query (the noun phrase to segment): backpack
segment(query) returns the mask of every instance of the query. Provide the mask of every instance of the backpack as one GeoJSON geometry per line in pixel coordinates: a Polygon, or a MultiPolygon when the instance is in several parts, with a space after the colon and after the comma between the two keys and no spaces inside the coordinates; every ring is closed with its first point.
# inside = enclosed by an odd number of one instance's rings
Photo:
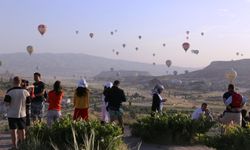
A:
{"type": "Polygon", "coordinates": [[[241,95],[235,92],[232,94],[232,100],[231,107],[234,108],[241,108],[242,104],[242,102],[243,100],[241,95]]]}

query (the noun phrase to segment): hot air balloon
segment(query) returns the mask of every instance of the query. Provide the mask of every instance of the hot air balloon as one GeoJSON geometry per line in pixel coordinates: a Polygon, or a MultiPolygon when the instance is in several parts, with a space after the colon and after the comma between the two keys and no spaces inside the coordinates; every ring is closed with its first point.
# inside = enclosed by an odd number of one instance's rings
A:
{"type": "Polygon", "coordinates": [[[167,46],[165,45],[167,44],[163,43],[163,47],[167,46]]]}
{"type": "Polygon", "coordinates": [[[137,37],[140,39],[143,37],[140,35],[137,37]]]}
{"type": "Polygon", "coordinates": [[[38,30],[42,36],[46,31],[46,26],[44,24],[40,24],[38,27],[38,30]]]}
{"type": "Polygon", "coordinates": [[[236,52],[236,55],[239,56],[239,52],[236,52]]]}
{"type": "Polygon", "coordinates": [[[201,32],[201,36],[204,36],[204,32],[201,32]]]}
{"type": "Polygon", "coordinates": [[[93,38],[94,34],[95,33],[89,33],[90,38],[93,38]]]}
{"type": "Polygon", "coordinates": [[[151,54],[153,55],[154,58],[156,54],[155,53],[151,54]]]}
{"type": "Polygon", "coordinates": [[[189,35],[190,31],[186,31],[186,34],[189,35]]]}
{"type": "Polygon", "coordinates": [[[185,51],[186,53],[188,49],[189,49],[190,45],[188,42],[184,42],[182,45],[182,46],[185,51]]]}
{"type": "Polygon", "coordinates": [[[243,54],[240,55],[243,56],[243,54]]]}
{"type": "Polygon", "coordinates": [[[115,52],[115,49],[112,49],[112,52],[115,52]]]}
{"type": "Polygon", "coordinates": [[[170,67],[172,63],[172,61],[170,60],[166,60],[166,63],[167,67],[170,67]]]}
{"type": "Polygon", "coordinates": [[[139,48],[137,47],[135,49],[137,52],[139,48]]]}
{"type": "Polygon", "coordinates": [[[189,40],[189,36],[186,36],[186,40],[189,40]]]}
{"type": "Polygon", "coordinates": [[[232,68],[231,70],[225,73],[226,80],[227,78],[229,82],[232,83],[234,83],[232,82],[236,79],[237,75],[237,72],[232,68]]]}
{"type": "Polygon", "coordinates": [[[119,52],[117,50],[116,55],[119,55],[119,52]]]}
{"type": "Polygon", "coordinates": [[[154,67],[156,64],[154,61],[153,63],[154,67]]]}
{"type": "Polygon", "coordinates": [[[122,44],[122,47],[125,48],[126,46],[126,44],[122,44]]]}
{"type": "Polygon", "coordinates": [[[195,54],[199,54],[199,50],[191,50],[191,52],[195,54]]]}
{"type": "Polygon", "coordinates": [[[185,74],[188,74],[190,72],[187,70],[185,70],[185,74]]]}
{"type": "Polygon", "coordinates": [[[175,76],[179,74],[178,73],[177,71],[173,71],[173,73],[175,76]]]}
{"type": "Polygon", "coordinates": [[[77,30],[74,32],[77,34],[80,32],[77,30]]]}
{"type": "Polygon", "coordinates": [[[111,67],[110,70],[111,71],[113,72],[114,70],[115,69],[111,67]]]}
{"type": "Polygon", "coordinates": [[[115,33],[112,31],[109,33],[112,35],[115,33]]]}
{"type": "Polygon", "coordinates": [[[30,46],[26,46],[28,47],[26,48],[28,53],[29,53],[30,56],[33,52],[34,51],[33,46],[29,45],[30,46]]]}
{"type": "Polygon", "coordinates": [[[113,31],[118,32],[118,30],[116,29],[113,31]]]}
{"type": "Polygon", "coordinates": [[[117,72],[116,75],[118,78],[120,76],[120,72],[117,72]]]}

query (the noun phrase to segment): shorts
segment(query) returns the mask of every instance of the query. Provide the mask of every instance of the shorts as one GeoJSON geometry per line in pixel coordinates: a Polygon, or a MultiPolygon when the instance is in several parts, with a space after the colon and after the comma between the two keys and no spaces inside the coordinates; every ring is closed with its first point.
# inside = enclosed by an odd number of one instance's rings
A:
{"type": "Polygon", "coordinates": [[[110,117],[111,120],[115,120],[121,118],[122,118],[123,114],[123,109],[121,108],[118,109],[120,110],[115,110],[109,109],[109,112],[108,110],[110,117]]]}
{"type": "Polygon", "coordinates": [[[43,117],[44,107],[43,103],[31,103],[31,118],[38,118],[36,117],[41,118],[43,117]]]}
{"type": "Polygon", "coordinates": [[[21,130],[26,128],[26,118],[24,117],[22,118],[8,118],[9,128],[12,130],[17,129],[21,130]]]}

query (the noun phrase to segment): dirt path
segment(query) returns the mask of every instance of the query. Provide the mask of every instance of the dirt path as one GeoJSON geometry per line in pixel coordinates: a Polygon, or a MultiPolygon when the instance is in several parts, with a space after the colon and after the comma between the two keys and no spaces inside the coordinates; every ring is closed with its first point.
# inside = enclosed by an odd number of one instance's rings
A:
{"type": "Polygon", "coordinates": [[[0,135],[0,150],[7,150],[11,148],[12,146],[11,141],[11,137],[9,132],[1,132],[0,135]]]}

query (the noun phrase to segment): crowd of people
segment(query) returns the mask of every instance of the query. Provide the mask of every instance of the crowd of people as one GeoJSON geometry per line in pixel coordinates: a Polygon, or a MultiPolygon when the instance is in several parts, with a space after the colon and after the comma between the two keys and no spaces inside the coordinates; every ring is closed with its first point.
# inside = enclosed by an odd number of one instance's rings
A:
{"type": "MultiPolygon", "coordinates": [[[[52,91],[46,92],[45,88],[45,84],[41,79],[41,74],[37,72],[34,75],[34,83],[30,85],[27,80],[22,79],[17,76],[13,78],[13,87],[7,91],[4,100],[8,107],[7,116],[13,144],[16,149],[18,142],[25,139],[25,132],[30,125],[36,121],[41,122],[44,117],[44,103],[48,103],[47,120],[47,124],[50,128],[54,122],[59,120],[62,115],[61,113],[62,107],[62,101],[64,97],[64,92],[60,81],[55,81],[52,91]]],[[[120,87],[120,81],[116,80],[113,82],[108,82],[103,85],[104,88],[102,93],[101,116],[101,124],[117,121],[124,133],[123,113],[122,103],[127,101],[123,90],[120,87]]],[[[227,92],[223,94],[223,102],[225,105],[225,110],[218,120],[224,124],[233,124],[242,125],[242,127],[246,127],[247,123],[250,122],[250,112],[248,117],[247,112],[243,107],[247,100],[246,98],[235,91],[233,84],[229,84],[227,92]]],[[[73,120],[82,120],[89,121],[90,96],[90,91],[88,87],[88,84],[85,79],[80,79],[73,94],[73,103],[74,111],[72,116],[73,120]]],[[[162,114],[163,104],[168,100],[162,97],[162,93],[164,89],[164,85],[158,84],[152,89],[152,99],[151,116],[155,116],[156,113],[162,114]]],[[[201,107],[196,109],[191,116],[192,120],[197,120],[203,116],[210,120],[214,120],[208,108],[208,103],[202,103],[201,107]]]]}
{"type": "MultiPolygon", "coordinates": [[[[47,93],[45,89],[45,83],[41,79],[41,74],[37,72],[33,74],[35,83],[31,84],[26,80],[22,79],[16,75],[13,79],[13,87],[7,91],[4,100],[8,108],[7,112],[7,116],[13,144],[13,148],[17,148],[19,142],[23,141],[26,135],[26,131],[31,124],[35,122],[41,122],[44,116],[45,103],[48,103],[47,120],[47,124],[50,128],[54,122],[58,120],[61,116],[62,105],[62,101],[64,96],[64,92],[60,81],[55,81],[54,85],[52,90],[47,93]]],[[[123,90],[119,86],[121,82],[117,80],[113,82],[115,83],[108,82],[104,85],[104,89],[102,98],[102,102],[101,123],[107,123],[117,121],[124,132],[122,102],[126,102],[126,97],[123,90]]],[[[90,97],[90,91],[88,88],[88,84],[85,79],[81,79],[78,83],[76,88],[73,94],[73,105],[74,109],[73,116],[73,120],[83,120],[88,121],[89,117],[90,97]]]]}

